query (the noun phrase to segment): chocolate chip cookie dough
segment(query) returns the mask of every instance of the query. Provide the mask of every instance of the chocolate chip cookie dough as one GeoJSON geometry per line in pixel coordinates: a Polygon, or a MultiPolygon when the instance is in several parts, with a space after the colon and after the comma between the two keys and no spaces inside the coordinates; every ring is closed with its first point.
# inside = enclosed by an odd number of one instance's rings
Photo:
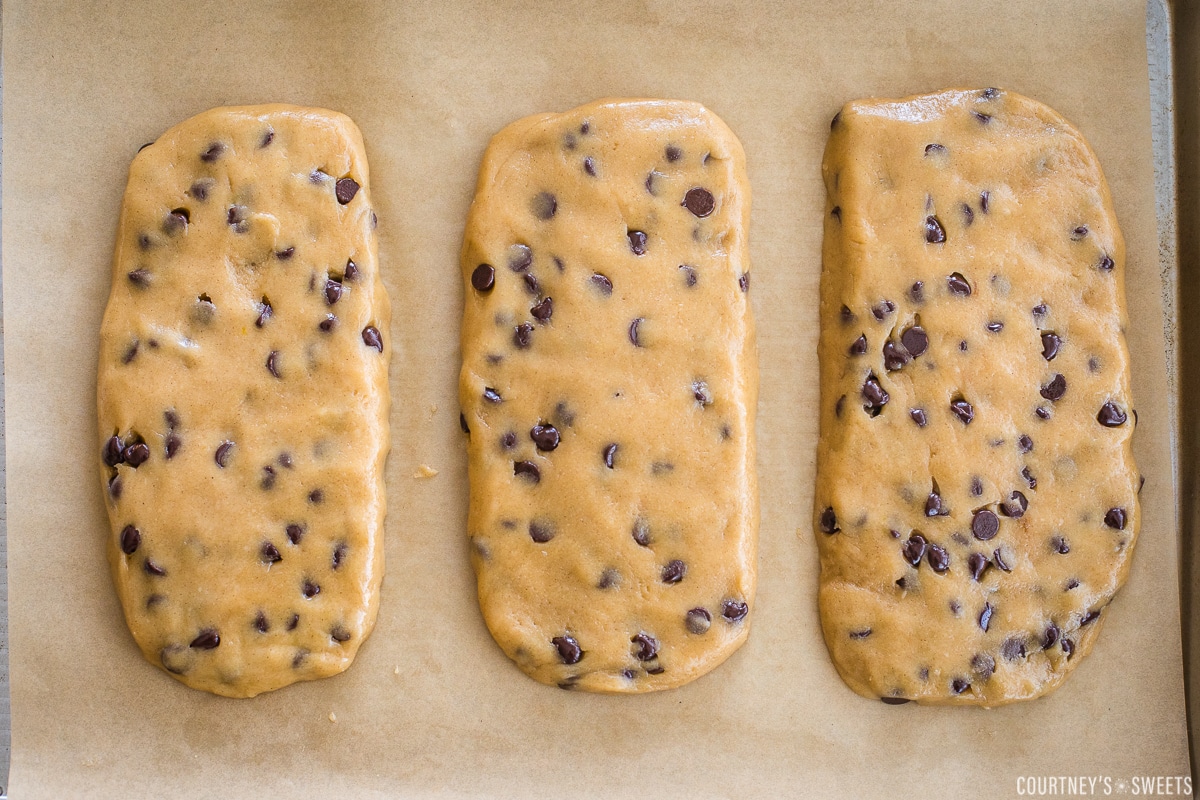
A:
{"type": "Polygon", "coordinates": [[[1048,107],[1005,90],[943,91],[898,101],[851,102],[834,118],[823,167],[828,196],[821,295],[821,424],[814,520],[821,560],[820,606],[825,642],[842,677],[857,693],[889,702],[998,705],[1042,695],[1057,687],[1095,644],[1106,608],[1126,578],[1139,526],[1139,480],[1130,445],[1137,414],[1131,408],[1123,278],[1124,246],[1098,160],[1077,130],[1048,107]]]}
{"type": "Polygon", "coordinates": [[[747,246],[749,195],[741,144],[721,120],[698,104],[652,100],[612,100],[517,121],[494,137],[484,157],[461,256],[465,287],[460,396],[469,451],[470,503],[468,526],[482,612],[496,642],[531,678],[567,689],[633,693],[676,687],[714,669],[746,640],[754,598],[757,513],[753,428],[757,386],[747,246]]]}
{"type": "Polygon", "coordinates": [[[360,132],[346,116],[324,110],[271,105],[210,110],[180,124],[140,151],[132,163],[117,236],[112,287],[102,326],[98,383],[99,429],[97,452],[110,520],[109,561],[128,625],[146,658],[190,686],[226,696],[245,697],[346,670],[374,623],[382,574],[383,466],[388,448],[387,385],[389,304],[379,274],[366,158],[360,132]]]}

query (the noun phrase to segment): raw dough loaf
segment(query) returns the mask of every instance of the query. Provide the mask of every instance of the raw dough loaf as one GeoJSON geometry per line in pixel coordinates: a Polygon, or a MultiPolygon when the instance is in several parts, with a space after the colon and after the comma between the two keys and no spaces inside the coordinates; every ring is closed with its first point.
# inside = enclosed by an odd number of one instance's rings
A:
{"type": "Polygon", "coordinates": [[[112,572],[129,627],[146,657],[191,687],[241,698],[346,670],[375,621],[382,569],[383,466],[388,448],[387,387],[389,305],[379,274],[367,167],[361,135],[348,117],[324,110],[271,106],[214,109],[180,124],[143,149],[133,161],[120,219],[111,294],[102,325],[98,387],[100,467],[113,531],[108,544],[112,572]]]}
{"type": "Polygon", "coordinates": [[[566,113],[538,115],[513,123],[494,137],[484,159],[461,254],[465,288],[460,397],[469,440],[471,498],[468,524],[482,612],[497,643],[525,672],[540,682],[593,691],[642,692],[679,686],[715,668],[746,639],[754,593],[757,514],[753,429],[757,378],[750,303],[747,246],[749,195],[741,143],[719,119],[695,102],[601,101],[566,113]]]}
{"type": "Polygon", "coordinates": [[[1100,166],[1082,136],[1053,110],[1012,93],[988,89],[849,103],[834,120],[823,167],[828,196],[821,296],[821,423],[814,521],[821,556],[820,611],[827,646],[843,679],[858,693],[894,702],[996,705],[1039,696],[1059,685],[1092,647],[1101,626],[1101,613],[1125,580],[1138,529],[1138,477],[1130,446],[1136,415],[1131,409],[1123,279],[1124,247],[1100,166]]]}

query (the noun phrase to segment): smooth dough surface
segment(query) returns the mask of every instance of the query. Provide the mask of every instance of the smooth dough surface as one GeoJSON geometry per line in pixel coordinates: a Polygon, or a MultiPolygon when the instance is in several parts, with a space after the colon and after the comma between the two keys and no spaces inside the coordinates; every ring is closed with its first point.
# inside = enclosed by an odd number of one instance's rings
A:
{"type": "Polygon", "coordinates": [[[183,122],[140,151],[132,163],[119,225],[111,293],[102,324],[98,384],[100,466],[112,528],[108,549],[112,573],[130,630],[146,658],[191,687],[241,698],[346,670],[374,623],[382,574],[383,466],[388,448],[387,387],[389,304],[379,274],[366,160],[361,135],[347,116],[323,110],[271,105],[213,109],[183,122]]]}
{"type": "Polygon", "coordinates": [[[1054,110],[1011,92],[989,89],[948,91],[896,101],[870,100],[848,103],[834,120],[822,168],[828,193],[821,299],[821,430],[813,520],[821,558],[820,609],[825,641],[842,678],[859,694],[895,702],[997,705],[1042,695],[1058,686],[1094,645],[1108,604],[1126,578],[1139,525],[1139,478],[1130,449],[1136,415],[1131,406],[1123,277],[1125,249],[1099,163],[1082,136],[1054,110]]]}
{"type": "Polygon", "coordinates": [[[484,158],[461,253],[465,290],[460,398],[469,439],[470,507],[468,526],[482,612],[494,639],[522,670],[540,682],[591,691],[642,692],[675,687],[708,672],[730,655],[747,637],[754,597],[757,510],[753,447],[757,376],[750,304],[747,243],[749,192],[741,143],[717,117],[696,103],[653,100],[612,100],[517,121],[494,136],[484,158]]]}

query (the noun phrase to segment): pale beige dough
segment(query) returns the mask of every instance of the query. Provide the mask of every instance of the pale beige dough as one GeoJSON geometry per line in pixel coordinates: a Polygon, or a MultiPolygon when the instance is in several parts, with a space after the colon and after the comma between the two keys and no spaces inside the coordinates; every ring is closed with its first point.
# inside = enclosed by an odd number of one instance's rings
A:
{"type": "Polygon", "coordinates": [[[348,118],[334,112],[280,105],[215,109],[186,120],[143,149],[132,162],[117,237],[111,294],[102,325],[98,382],[100,468],[112,529],[107,553],[128,626],[146,658],[190,686],[230,697],[245,697],[346,670],[374,624],[383,569],[384,463],[388,447],[389,304],[379,273],[366,158],[360,132],[348,118]]]}
{"type": "Polygon", "coordinates": [[[834,120],[823,167],[828,196],[821,295],[821,425],[814,520],[821,558],[820,611],[827,646],[842,677],[857,693],[896,702],[996,705],[1039,696],[1057,687],[1090,650],[1100,630],[1105,609],[1126,578],[1139,526],[1139,478],[1130,447],[1136,416],[1131,404],[1123,276],[1125,251],[1101,168],[1083,137],[1055,111],[1009,91],[946,91],[898,101],[869,100],[849,103],[834,120]]]}
{"type": "Polygon", "coordinates": [[[757,379],[748,272],[749,190],[740,142],[717,117],[696,103],[652,100],[612,100],[514,122],[495,136],[486,151],[460,257],[465,287],[460,398],[469,438],[470,506],[468,526],[482,612],[494,639],[521,669],[540,682],[591,691],[642,692],[675,687],[708,672],[730,655],[747,637],[754,598],[757,504],[754,458],[754,425],[757,379]]]}

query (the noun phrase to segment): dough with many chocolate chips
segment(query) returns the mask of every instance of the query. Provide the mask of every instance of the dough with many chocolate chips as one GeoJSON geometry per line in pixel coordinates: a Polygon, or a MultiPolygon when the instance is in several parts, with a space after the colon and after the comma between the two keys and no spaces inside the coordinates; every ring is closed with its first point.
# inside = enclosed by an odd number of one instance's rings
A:
{"type": "Polygon", "coordinates": [[[649,100],[602,101],[560,114],[542,114],[513,123],[494,137],[484,158],[461,255],[465,286],[460,397],[469,443],[470,510],[468,524],[482,612],[496,642],[531,678],[561,687],[606,692],[643,692],[679,686],[715,668],[747,638],[754,593],[757,516],[754,439],[757,374],[750,304],[747,243],[749,192],[740,142],[718,118],[696,103],[649,100]]]}
{"type": "Polygon", "coordinates": [[[380,278],[362,135],[346,116],[323,110],[272,105],[215,109],[186,120],[143,149],[132,162],[117,235],[112,288],[102,325],[98,385],[100,466],[112,528],[107,551],[128,626],[147,659],[192,687],[231,697],[245,697],[346,670],[374,623],[382,574],[383,467],[388,447],[388,301],[380,278]]]}
{"type": "Polygon", "coordinates": [[[1123,278],[1124,248],[1100,165],[1082,136],[1052,109],[1013,93],[990,89],[939,93],[897,101],[868,100],[847,104],[833,122],[823,167],[828,196],[821,295],[821,424],[814,520],[821,558],[820,609],[826,643],[842,677],[857,693],[891,702],[997,705],[1042,695],[1059,685],[1091,648],[1100,630],[1103,611],[1126,578],[1139,525],[1139,481],[1130,446],[1136,416],[1131,408],[1123,278]]]}

